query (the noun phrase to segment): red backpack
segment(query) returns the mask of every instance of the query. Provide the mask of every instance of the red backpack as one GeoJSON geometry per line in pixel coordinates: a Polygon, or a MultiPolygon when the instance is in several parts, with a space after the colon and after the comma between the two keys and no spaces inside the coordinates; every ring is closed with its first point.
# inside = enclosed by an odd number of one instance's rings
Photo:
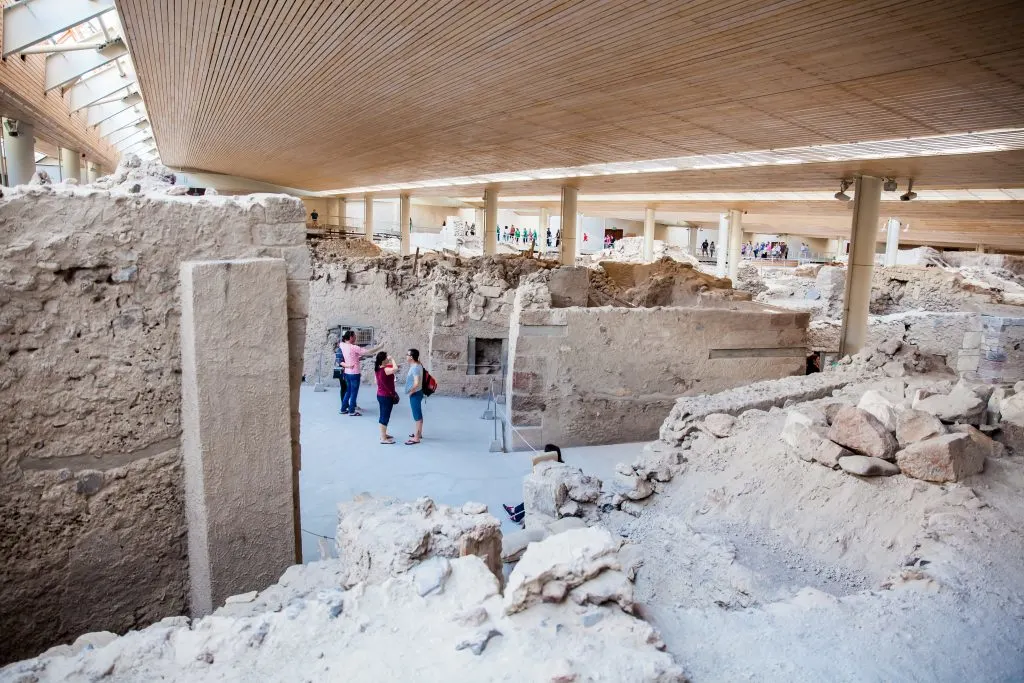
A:
{"type": "Polygon", "coordinates": [[[438,385],[436,379],[429,373],[425,367],[423,369],[423,387],[422,389],[424,396],[431,396],[436,390],[438,385]]]}

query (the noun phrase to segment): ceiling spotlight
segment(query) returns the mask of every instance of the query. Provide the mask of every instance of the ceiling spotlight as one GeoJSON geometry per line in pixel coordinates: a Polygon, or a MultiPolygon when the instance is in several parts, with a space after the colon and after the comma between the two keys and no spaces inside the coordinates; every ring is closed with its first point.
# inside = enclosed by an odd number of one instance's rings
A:
{"type": "Polygon", "coordinates": [[[884,191],[889,192],[895,192],[898,188],[897,182],[895,178],[889,177],[884,179],[884,183],[883,187],[884,191]]]}
{"type": "Polygon", "coordinates": [[[900,196],[900,201],[909,201],[916,198],[918,196],[917,193],[913,192],[913,179],[909,179],[907,192],[900,196]]]}
{"type": "Polygon", "coordinates": [[[840,191],[834,194],[835,199],[846,202],[851,200],[850,196],[846,194],[846,190],[850,187],[852,181],[844,180],[841,180],[840,187],[840,191]]]}

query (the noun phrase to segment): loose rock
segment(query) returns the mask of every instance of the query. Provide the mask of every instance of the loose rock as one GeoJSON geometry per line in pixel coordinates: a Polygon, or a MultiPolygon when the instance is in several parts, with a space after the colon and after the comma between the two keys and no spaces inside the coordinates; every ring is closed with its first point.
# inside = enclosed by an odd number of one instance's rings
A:
{"type": "Polygon", "coordinates": [[[828,433],[828,439],[857,453],[889,460],[893,458],[898,445],[895,438],[875,416],[863,410],[851,406],[840,409],[828,433]]]}
{"type": "Polygon", "coordinates": [[[900,468],[885,460],[874,457],[858,455],[853,455],[840,458],[838,461],[839,466],[843,471],[860,476],[890,476],[900,473],[900,468]]]}

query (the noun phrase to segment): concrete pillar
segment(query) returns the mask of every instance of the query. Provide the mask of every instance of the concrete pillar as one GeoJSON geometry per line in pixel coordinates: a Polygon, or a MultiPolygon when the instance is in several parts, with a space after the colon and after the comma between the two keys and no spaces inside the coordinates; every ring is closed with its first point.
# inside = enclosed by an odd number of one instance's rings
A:
{"type": "Polygon", "coordinates": [[[545,250],[551,247],[550,246],[547,240],[548,230],[550,226],[550,211],[546,208],[541,208],[539,214],[539,227],[538,231],[539,239],[545,250]]]}
{"type": "Polygon", "coordinates": [[[897,260],[899,245],[900,223],[899,219],[890,217],[887,222],[886,249],[884,262],[886,266],[896,266],[897,260]]]}
{"type": "Polygon", "coordinates": [[[88,183],[88,179],[87,162],[85,161],[84,156],[80,161],[80,170],[79,183],[83,185],[88,183]]]}
{"type": "Polygon", "coordinates": [[[645,208],[643,252],[643,259],[646,263],[654,260],[654,255],[655,211],[651,208],[645,208]]]}
{"type": "Polygon", "coordinates": [[[719,218],[719,225],[718,238],[715,245],[716,265],[716,276],[722,278],[727,277],[727,257],[729,234],[729,222],[728,213],[722,213],[719,218]]]}
{"type": "Polygon", "coordinates": [[[344,231],[346,230],[346,223],[347,203],[346,198],[342,197],[337,199],[338,222],[339,230],[344,231]]]}
{"type": "Polygon", "coordinates": [[[563,186],[561,190],[560,245],[559,259],[561,264],[574,266],[576,262],[578,221],[577,206],[578,188],[571,186],[563,186]]]}
{"type": "Polygon", "coordinates": [[[487,188],[484,192],[484,205],[485,219],[482,236],[483,252],[486,255],[492,255],[496,253],[497,245],[497,230],[498,192],[496,188],[487,188]]]}
{"type": "Polygon", "coordinates": [[[410,196],[407,194],[401,194],[399,200],[399,210],[401,254],[406,255],[410,254],[411,244],[411,207],[410,196]]]}
{"type": "Polygon", "coordinates": [[[485,214],[483,208],[476,208],[474,211],[474,218],[475,234],[478,236],[482,236],[482,232],[485,224],[485,214]]]}
{"type": "Polygon", "coordinates": [[[186,262],[181,265],[182,458],[183,462],[190,579],[190,604],[193,617],[207,614],[230,595],[262,589],[275,582],[286,568],[295,562],[297,548],[294,531],[286,262],[282,259],[243,259],[235,260],[186,262]]]}
{"type": "Polygon", "coordinates": [[[30,180],[35,171],[34,126],[23,121],[17,121],[17,135],[12,135],[9,131],[7,120],[5,120],[3,127],[3,139],[8,179],[7,182],[8,186],[27,184],[30,180]]]}
{"type": "Polygon", "coordinates": [[[73,178],[78,183],[81,173],[80,161],[81,157],[80,153],[76,150],[61,148],[60,151],[61,175],[61,180],[65,181],[73,178]]]}
{"type": "Polygon", "coordinates": [[[100,171],[99,167],[95,162],[89,161],[87,164],[87,170],[88,182],[91,183],[95,182],[100,176],[100,171]]]}
{"type": "Polygon", "coordinates": [[[976,252],[979,253],[985,253],[985,246],[981,243],[979,243],[976,248],[976,252]]]}
{"type": "Polygon", "coordinates": [[[879,220],[879,210],[882,187],[882,180],[871,176],[860,176],[856,181],[851,233],[851,239],[844,299],[844,310],[839,349],[840,357],[857,353],[863,347],[867,334],[871,282],[879,220]]]}
{"type": "Polygon", "coordinates": [[[742,212],[738,210],[730,210],[727,215],[729,236],[728,247],[728,273],[731,280],[735,283],[737,279],[741,258],[741,250],[743,237],[742,224],[742,212]]]}
{"type": "Polygon", "coordinates": [[[364,233],[367,240],[372,241],[374,232],[373,219],[373,196],[368,194],[364,196],[364,233]]]}
{"type": "Polygon", "coordinates": [[[698,228],[694,227],[690,227],[688,230],[688,242],[689,252],[691,256],[698,257],[698,251],[699,247],[698,242],[698,228]]]}

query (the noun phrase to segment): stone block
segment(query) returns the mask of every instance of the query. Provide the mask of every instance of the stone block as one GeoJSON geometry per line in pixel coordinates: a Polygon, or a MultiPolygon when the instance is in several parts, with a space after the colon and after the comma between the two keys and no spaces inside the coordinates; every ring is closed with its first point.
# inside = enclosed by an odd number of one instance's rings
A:
{"type": "Polygon", "coordinates": [[[838,411],[827,435],[830,440],[857,453],[887,460],[891,460],[897,448],[897,440],[874,415],[855,407],[847,406],[838,411]]]}
{"type": "Polygon", "coordinates": [[[896,454],[896,462],[905,475],[915,478],[938,483],[958,481],[969,475],[980,473],[984,468],[985,456],[984,449],[978,446],[969,434],[959,433],[952,433],[911,444],[896,454]]]}
{"type": "MultiPolygon", "coordinates": [[[[281,247],[281,257],[285,259],[288,279],[303,280],[308,280],[312,273],[312,268],[309,248],[305,245],[297,246],[281,247]]],[[[348,271],[343,271],[346,275],[348,271]]]]}
{"type": "Polygon", "coordinates": [[[309,311],[309,301],[310,297],[309,286],[309,280],[293,280],[289,279],[286,284],[287,298],[287,312],[289,319],[307,319],[309,311]]]}
{"type": "Polygon", "coordinates": [[[305,234],[305,225],[301,222],[283,222],[276,224],[259,224],[252,228],[253,244],[269,246],[304,246],[305,234]]]}
{"type": "Polygon", "coordinates": [[[947,394],[937,394],[914,400],[912,405],[914,409],[921,410],[933,414],[945,423],[953,423],[958,422],[979,425],[987,404],[973,392],[962,387],[955,387],[947,394]]]}
{"type": "Polygon", "coordinates": [[[978,349],[981,343],[982,333],[979,331],[969,331],[964,335],[964,339],[962,345],[962,349],[969,350],[978,349]]]}
{"type": "Polygon", "coordinates": [[[863,395],[857,405],[858,408],[871,414],[879,420],[887,430],[892,431],[896,429],[897,423],[897,412],[902,403],[902,398],[895,397],[876,390],[868,390],[863,395]]]}
{"type": "Polygon", "coordinates": [[[182,436],[192,615],[205,615],[228,596],[269,586],[295,559],[288,323],[286,305],[286,264],[282,259],[188,262],[181,264],[182,436]]]}
{"type": "Polygon", "coordinates": [[[852,455],[840,458],[839,457],[838,464],[843,471],[860,476],[890,476],[900,473],[900,468],[885,460],[879,458],[859,455],[852,455]]]}
{"type": "Polygon", "coordinates": [[[912,409],[902,409],[897,414],[896,438],[900,447],[904,447],[909,444],[945,434],[947,430],[941,421],[935,416],[924,411],[912,409]]]}
{"type": "Polygon", "coordinates": [[[267,222],[271,224],[290,223],[297,223],[302,224],[304,229],[305,213],[304,205],[300,199],[283,195],[266,196],[263,200],[267,222]]]}
{"type": "Polygon", "coordinates": [[[551,272],[548,284],[551,296],[552,307],[559,308],[587,305],[589,290],[589,269],[582,267],[567,267],[563,266],[551,272]]]}
{"type": "Polygon", "coordinates": [[[491,298],[496,298],[502,296],[506,289],[496,286],[491,286],[481,285],[475,287],[475,292],[481,296],[491,298]]]}

